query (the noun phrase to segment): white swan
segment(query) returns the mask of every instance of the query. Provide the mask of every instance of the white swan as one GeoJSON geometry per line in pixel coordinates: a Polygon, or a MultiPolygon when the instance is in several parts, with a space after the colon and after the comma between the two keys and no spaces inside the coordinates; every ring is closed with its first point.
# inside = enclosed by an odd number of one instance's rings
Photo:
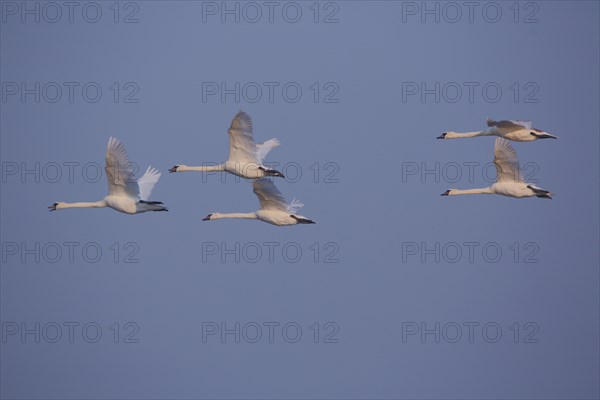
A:
{"type": "Polygon", "coordinates": [[[303,216],[296,214],[297,209],[304,206],[303,204],[294,199],[289,205],[280,192],[271,181],[266,178],[262,178],[253,181],[253,191],[259,199],[260,207],[259,211],[248,213],[230,213],[226,214],[220,213],[211,213],[203,219],[203,221],[227,218],[258,219],[271,224],[280,226],[302,224],[314,224],[315,222],[303,216]]]}
{"type": "Polygon", "coordinates": [[[509,140],[523,142],[531,141],[539,139],[546,139],[548,138],[557,139],[557,137],[544,131],[532,128],[532,122],[507,120],[501,121],[495,121],[489,118],[487,120],[487,124],[489,128],[483,131],[479,131],[462,133],[452,132],[452,131],[443,133],[436,139],[443,139],[464,138],[480,136],[498,136],[509,140]]]}
{"type": "Polygon", "coordinates": [[[468,194],[496,194],[518,198],[531,197],[535,196],[541,198],[551,199],[551,193],[532,184],[525,182],[520,171],[517,158],[517,154],[508,141],[502,138],[497,138],[495,143],[494,154],[494,161],[497,172],[497,182],[486,188],[462,190],[456,189],[447,190],[442,196],[448,196],[468,194]]]}
{"type": "Polygon", "coordinates": [[[133,174],[133,167],[129,161],[125,148],[116,138],[110,137],[107,148],[105,169],[108,182],[109,194],[102,200],[95,202],[81,202],[73,203],[57,202],[48,207],[52,211],[69,208],[94,208],[109,207],[117,211],[129,214],[136,214],[151,211],[168,211],[160,202],[147,200],[161,175],[155,168],[149,166],[144,175],[137,181],[133,174]]]}
{"type": "Polygon", "coordinates": [[[176,165],[169,170],[170,173],[178,172],[191,171],[209,172],[216,171],[225,171],[244,178],[253,179],[269,176],[284,177],[282,173],[276,170],[263,166],[263,160],[270,151],[281,143],[276,139],[271,139],[261,144],[255,144],[253,137],[253,132],[252,121],[249,115],[240,110],[233,119],[230,127],[228,131],[229,135],[229,159],[224,163],[214,166],[187,166],[182,164],[176,165]]]}

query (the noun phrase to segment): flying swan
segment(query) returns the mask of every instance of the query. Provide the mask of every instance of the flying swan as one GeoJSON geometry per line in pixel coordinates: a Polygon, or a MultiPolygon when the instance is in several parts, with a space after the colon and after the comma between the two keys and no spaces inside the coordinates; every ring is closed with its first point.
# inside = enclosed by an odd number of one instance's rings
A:
{"type": "Polygon", "coordinates": [[[541,139],[546,139],[548,138],[557,139],[557,137],[544,131],[538,129],[532,128],[532,123],[524,121],[514,121],[510,120],[496,121],[489,118],[487,120],[488,130],[462,133],[452,132],[452,131],[443,133],[436,139],[444,139],[465,138],[481,136],[498,136],[512,141],[525,142],[541,139]]]}
{"type": "Polygon", "coordinates": [[[486,188],[462,190],[456,189],[450,189],[443,193],[442,196],[448,196],[470,194],[496,194],[518,198],[531,197],[535,196],[541,198],[551,199],[551,193],[532,184],[525,182],[520,171],[517,158],[517,154],[508,141],[502,138],[497,138],[495,143],[494,154],[494,162],[497,172],[497,182],[486,188]]]}
{"type": "Polygon", "coordinates": [[[297,209],[304,206],[299,202],[295,198],[289,205],[280,192],[271,181],[266,178],[262,178],[253,181],[253,191],[259,200],[260,208],[258,211],[249,213],[231,213],[227,214],[219,213],[213,213],[209,214],[203,219],[204,221],[227,218],[257,219],[271,224],[280,226],[302,224],[314,224],[315,222],[303,216],[296,214],[297,209]]]}
{"type": "Polygon", "coordinates": [[[253,132],[252,121],[249,115],[240,110],[233,119],[230,127],[228,131],[229,135],[229,159],[224,163],[214,166],[188,166],[181,164],[176,165],[169,170],[170,173],[178,172],[191,171],[209,172],[218,171],[225,171],[244,178],[251,179],[261,178],[266,176],[285,177],[282,173],[276,170],[263,166],[263,161],[266,156],[273,148],[277,147],[281,143],[276,139],[271,139],[261,144],[256,144],[253,138],[253,132]]]}
{"type": "Polygon", "coordinates": [[[140,179],[136,180],[133,174],[133,167],[129,160],[124,145],[117,139],[110,136],[106,153],[106,162],[105,169],[108,182],[109,194],[102,200],[95,202],[81,202],[73,203],[57,202],[48,207],[52,211],[69,208],[98,208],[109,207],[120,212],[130,214],[137,214],[149,211],[168,211],[168,209],[162,206],[163,202],[153,201],[148,201],[151,192],[161,175],[155,168],[149,166],[145,173],[140,179]]]}

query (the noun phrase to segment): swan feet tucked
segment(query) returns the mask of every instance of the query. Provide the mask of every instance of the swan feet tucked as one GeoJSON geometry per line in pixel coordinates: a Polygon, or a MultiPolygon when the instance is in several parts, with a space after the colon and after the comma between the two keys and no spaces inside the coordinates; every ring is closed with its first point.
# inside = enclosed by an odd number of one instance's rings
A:
{"type": "Polygon", "coordinates": [[[530,132],[530,135],[535,137],[536,138],[541,139],[545,139],[549,138],[554,139],[558,139],[556,136],[546,133],[542,131],[537,131],[543,133],[530,132]]]}
{"type": "Polygon", "coordinates": [[[527,188],[533,191],[536,197],[541,198],[543,198],[552,199],[551,194],[550,192],[533,186],[531,185],[527,185],[527,188]]]}
{"type": "Polygon", "coordinates": [[[165,203],[158,201],[149,201],[139,200],[138,204],[146,205],[149,209],[149,211],[169,211],[166,207],[162,206],[165,203]]]}
{"type": "Polygon", "coordinates": [[[260,166],[259,165],[258,169],[264,172],[266,176],[271,176],[284,178],[285,180],[285,176],[280,172],[274,169],[270,169],[260,166]]]}
{"type": "Polygon", "coordinates": [[[315,224],[316,222],[306,218],[300,217],[294,215],[290,215],[290,217],[297,221],[298,224],[315,224]]]}

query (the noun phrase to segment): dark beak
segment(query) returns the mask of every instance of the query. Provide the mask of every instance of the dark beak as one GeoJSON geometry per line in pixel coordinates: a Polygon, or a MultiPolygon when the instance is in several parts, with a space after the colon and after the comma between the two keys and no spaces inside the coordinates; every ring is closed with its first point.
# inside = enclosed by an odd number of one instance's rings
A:
{"type": "Polygon", "coordinates": [[[438,135],[437,139],[444,139],[447,133],[446,132],[442,133],[439,137],[438,135]]]}
{"type": "Polygon", "coordinates": [[[441,194],[441,196],[448,196],[450,192],[450,190],[447,190],[447,191],[441,194]]]}
{"type": "Polygon", "coordinates": [[[168,171],[169,173],[173,173],[177,172],[177,170],[178,166],[176,166],[178,165],[174,166],[170,169],[168,171]]]}
{"type": "Polygon", "coordinates": [[[210,220],[210,218],[212,215],[212,214],[209,214],[204,218],[201,220],[206,221],[210,220]]]}
{"type": "Polygon", "coordinates": [[[49,211],[55,211],[56,209],[56,205],[57,205],[56,203],[50,206],[48,206],[49,211]]]}

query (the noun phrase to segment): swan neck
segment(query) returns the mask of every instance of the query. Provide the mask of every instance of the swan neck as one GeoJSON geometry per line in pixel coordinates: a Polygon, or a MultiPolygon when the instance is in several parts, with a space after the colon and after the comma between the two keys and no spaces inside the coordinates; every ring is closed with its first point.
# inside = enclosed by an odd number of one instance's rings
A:
{"type": "Polygon", "coordinates": [[[257,217],[256,213],[226,213],[224,214],[220,213],[216,213],[212,215],[211,219],[223,219],[228,218],[247,219],[257,219],[257,217]]]}
{"type": "Polygon", "coordinates": [[[449,132],[446,136],[445,138],[466,138],[480,136],[485,136],[487,135],[487,131],[475,131],[471,132],[465,132],[461,133],[455,132],[449,132]]]}
{"type": "Polygon", "coordinates": [[[493,192],[490,187],[485,187],[487,188],[466,189],[465,190],[455,189],[451,190],[450,195],[458,195],[479,194],[493,194],[493,192]]]}
{"type": "Polygon", "coordinates": [[[107,207],[106,203],[102,200],[103,201],[91,202],[81,202],[69,203],[65,203],[60,206],[60,208],[98,208],[107,207]]]}
{"type": "Polygon", "coordinates": [[[218,165],[214,165],[194,166],[180,166],[177,170],[183,172],[186,171],[209,172],[220,171],[224,171],[225,167],[223,163],[218,165]]]}

